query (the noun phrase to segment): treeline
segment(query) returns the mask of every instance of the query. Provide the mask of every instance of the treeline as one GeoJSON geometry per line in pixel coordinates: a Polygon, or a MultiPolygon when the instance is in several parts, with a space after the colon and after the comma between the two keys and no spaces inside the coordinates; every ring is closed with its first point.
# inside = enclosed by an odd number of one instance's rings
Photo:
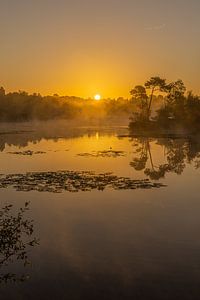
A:
{"type": "Polygon", "coordinates": [[[157,131],[160,129],[168,129],[172,130],[179,129],[183,129],[191,132],[200,129],[200,96],[194,95],[191,91],[187,92],[184,83],[180,79],[174,82],[167,83],[166,79],[163,79],[159,77],[152,77],[143,85],[138,85],[130,91],[132,98],[136,105],[136,111],[134,111],[131,118],[130,127],[131,129],[152,131],[153,130],[157,131]],[[152,113],[156,104],[155,94],[160,93],[162,96],[162,104],[156,111],[153,115],[152,113]]]}
{"type": "Polygon", "coordinates": [[[169,84],[166,80],[159,77],[152,77],[143,85],[138,85],[130,91],[131,97],[130,99],[119,98],[115,99],[103,99],[99,102],[92,99],[84,99],[77,97],[53,95],[54,96],[43,96],[37,93],[32,94],[22,91],[10,93],[6,93],[3,87],[0,88],[0,122],[19,122],[35,120],[54,120],[59,119],[89,121],[106,120],[106,122],[119,120],[123,118],[127,121],[132,114],[130,125],[130,129],[152,130],[165,129],[184,128],[192,130],[196,130],[200,129],[200,97],[195,95],[191,92],[187,92],[184,84],[182,80],[178,80],[169,84]]]}
{"type": "Polygon", "coordinates": [[[52,96],[42,96],[39,94],[29,94],[26,92],[22,91],[10,93],[6,93],[4,88],[0,87],[0,122],[17,122],[35,120],[46,120],[63,119],[72,120],[77,118],[81,120],[94,120],[104,118],[117,118],[124,115],[127,119],[136,107],[134,101],[122,98],[114,99],[105,99],[100,101],[96,101],[92,99],[84,99],[76,97],[54,95],[52,96]]]}

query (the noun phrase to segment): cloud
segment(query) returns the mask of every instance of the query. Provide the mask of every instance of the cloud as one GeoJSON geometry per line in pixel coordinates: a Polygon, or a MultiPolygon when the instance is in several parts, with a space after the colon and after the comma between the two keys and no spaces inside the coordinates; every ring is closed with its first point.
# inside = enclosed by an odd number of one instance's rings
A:
{"type": "Polygon", "coordinates": [[[158,31],[163,30],[166,26],[166,24],[164,23],[162,24],[161,24],[149,27],[146,27],[145,30],[152,31],[158,31]]]}

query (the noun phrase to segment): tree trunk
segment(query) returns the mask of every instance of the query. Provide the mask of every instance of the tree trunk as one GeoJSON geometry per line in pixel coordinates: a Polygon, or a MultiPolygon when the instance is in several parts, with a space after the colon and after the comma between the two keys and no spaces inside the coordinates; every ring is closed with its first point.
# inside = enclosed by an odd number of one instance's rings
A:
{"type": "Polygon", "coordinates": [[[154,93],[154,89],[153,87],[152,92],[150,98],[148,109],[148,118],[150,118],[151,111],[151,107],[154,93]]]}

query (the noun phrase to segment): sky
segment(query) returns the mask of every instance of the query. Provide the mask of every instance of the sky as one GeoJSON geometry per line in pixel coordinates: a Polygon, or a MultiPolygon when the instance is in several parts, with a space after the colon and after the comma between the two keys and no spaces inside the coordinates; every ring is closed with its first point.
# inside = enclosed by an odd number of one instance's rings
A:
{"type": "Polygon", "coordinates": [[[1,7],[0,12],[0,35],[1,39],[0,54],[0,84],[8,91],[25,90],[31,93],[36,92],[43,95],[56,93],[60,95],[72,95],[84,97],[91,97],[98,93],[105,97],[128,97],[130,89],[139,84],[143,84],[149,77],[158,75],[171,81],[181,78],[185,83],[188,89],[200,94],[200,0],[194,0],[61,0],[0,0],[1,7]]]}

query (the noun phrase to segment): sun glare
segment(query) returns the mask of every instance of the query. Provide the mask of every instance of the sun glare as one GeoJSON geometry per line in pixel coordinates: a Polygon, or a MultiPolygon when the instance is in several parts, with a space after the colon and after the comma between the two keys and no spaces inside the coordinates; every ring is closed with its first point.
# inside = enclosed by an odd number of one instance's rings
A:
{"type": "Polygon", "coordinates": [[[101,95],[97,94],[94,96],[94,100],[98,101],[101,100],[101,95]]]}

